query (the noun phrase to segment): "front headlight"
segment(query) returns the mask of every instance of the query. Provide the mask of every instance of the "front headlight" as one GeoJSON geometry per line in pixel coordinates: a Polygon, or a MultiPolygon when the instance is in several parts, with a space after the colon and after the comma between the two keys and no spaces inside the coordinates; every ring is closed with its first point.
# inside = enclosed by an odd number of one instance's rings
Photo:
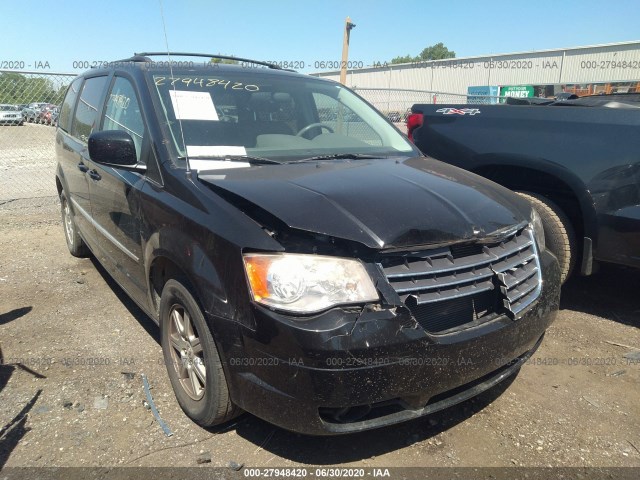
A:
{"type": "Polygon", "coordinates": [[[357,260],[317,255],[295,254],[251,254],[243,255],[245,268],[253,299],[257,302],[267,306],[298,313],[310,313],[320,311],[335,305],[377,301],[379,297],[371,279],[361,262],[357,260]]]}
{"type": "Polygon", "coordinates": [[[536,210],[532,209],[531,225],[533,230],[534,236],[538,246],[540,253],[546,249],[544,228],[540,217],[536,210]]]}

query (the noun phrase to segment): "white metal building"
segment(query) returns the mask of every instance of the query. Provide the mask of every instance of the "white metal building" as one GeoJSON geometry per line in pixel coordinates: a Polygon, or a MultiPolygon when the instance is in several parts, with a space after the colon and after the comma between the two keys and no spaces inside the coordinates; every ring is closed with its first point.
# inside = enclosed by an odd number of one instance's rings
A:
{"type": "MultiPolygon", "coordinates": [[[[640,88],[640,41],[635,41],[561,49],[502,54],[392,65],[387,64],[347,71],[347,85],[353,88],[382,88],[423,90],[466,94],[469,86],[540,85],[553,85],[557,86],[595,84],[629,84],[631,89],[640,88]]],[[[339,81],[339,71],[314,73],[317,76],[339,81]]]]}

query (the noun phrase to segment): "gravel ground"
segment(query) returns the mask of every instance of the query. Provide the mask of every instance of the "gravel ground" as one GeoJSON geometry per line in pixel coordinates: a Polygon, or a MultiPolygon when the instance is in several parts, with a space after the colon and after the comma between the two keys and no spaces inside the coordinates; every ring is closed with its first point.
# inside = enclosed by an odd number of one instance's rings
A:
{"type": "Polygon", "coordinates": [[[73,466],[94,467],[218,467],[246,478],[254,467],[332,466],[373,468],[388,467],[640,467],[640,301],[638,291],[640,272],[606,266],[594,277],[573,279],[564,287],[562,309],[537,353],[515,378],[469,401],[440,413],[402,425],[344,437],[316,438],[289,433],[246,413],[218,429],[202,429],[186,418],[175,400],[163,365],[157,327],[136,307],[93,259],[75,259],[68,254],[59,218],[59,204],[55,196],[53,148],[54,128],[38,125],[0,128],[0,470],[0,480],[11,479],[11,467],[73,466]],[[142,374],[148,378],[155,403],[173,435],[167,437],[144,404],[142,374]]]}
{"type": "Polygon", "coordinates": [[[26,123],[22,126],[0,126],[0,204],[9,200],[48,196],[56,194],[54,179],[55,165],[55,128],[50,126],[37,124],[26,123]]]}
{"type": "Polygon", "coordinates": [[[573,279],[564,289],[562,309],[538,352],[513,380],[449,410],[402,425],[345,437],[313,438],[287,432],[246,413],[219,429],[201,429],[186,418],[175,401],[162,361],[157,328],[106,275],[93,259],[75,259],[67,253],[55,197],[36,200],[19,200],[0,206],[0,346],[3,359],[0,369],[0,467],[41,466],[199,466],[209,466],[278,467],[302,465],[380,467],[408,466],[419,467],[544,467],[640,467],[640,302],[637,287],[640,283],[640,272],[608,267],[594,277],[573,279]],[[174,436],[167,437],[143,404],[142,373],[148,377],[154,401],[174,436]]]}

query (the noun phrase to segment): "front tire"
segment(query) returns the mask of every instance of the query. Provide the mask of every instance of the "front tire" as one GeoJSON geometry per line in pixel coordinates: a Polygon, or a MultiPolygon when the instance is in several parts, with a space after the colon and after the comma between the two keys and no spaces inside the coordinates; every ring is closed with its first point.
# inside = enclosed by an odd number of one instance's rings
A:
{"type": "Polygon", "coordinates": [[[61,213],[65,237],[69,252],[74,256],[82,258],[89,255],[89,250],[79,234],[75,222],[74,215],[64,190],[60,193],[61,213]]]}
{"type": "Polygon", "coordinates": [[[530,192],[516,192],[521,196],[530,202],[533,208],[537,211],[541,218],[545,233],[545,242],[548,249],[557,257],[561,271],[561,284],[564,284],[571,274],[575,265],[577,254],[577,243],[574,229],[569,219],[559,206],[544,196],[530,192]]]}
{"type": "Polygon", "coordinates": [[[215,342],[198,304],[188,289],[181,283],[173,279],[166,282],[163,289],[160,302],[161,343],[165,362],[170,380],[177,400],[184,412],[196,423],[205,427],[221,424],[236,416],[237,410],[231,401],[225,376],[215,342]]]}

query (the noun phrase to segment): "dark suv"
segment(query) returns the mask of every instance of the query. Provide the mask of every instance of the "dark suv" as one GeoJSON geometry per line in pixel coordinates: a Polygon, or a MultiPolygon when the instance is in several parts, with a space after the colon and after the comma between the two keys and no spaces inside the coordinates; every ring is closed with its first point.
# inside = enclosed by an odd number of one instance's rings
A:
{"type": "Polygon", "coordinates": [[[61,108],[56,138],[58,162],[56,178],[68,248],[77,257],[91,252],[138,305],[159,324],[164,357],[176,398],[187,415],[203,426],[218,424],[245,410],[290,430],[314,434],[332,434],[363,430],[415,418],[465,400],[513,374],[537,348],[559,305],[559,271],[556,259],[545,248],[542,224],[527,202],[501,186],[447,164],[425,157],[381,114],[343,85],[279,69],[273,65],[243,60],[237,65],[185,62],[152,62],[146,53],[82,74],[71,83],[61,108]]]}

